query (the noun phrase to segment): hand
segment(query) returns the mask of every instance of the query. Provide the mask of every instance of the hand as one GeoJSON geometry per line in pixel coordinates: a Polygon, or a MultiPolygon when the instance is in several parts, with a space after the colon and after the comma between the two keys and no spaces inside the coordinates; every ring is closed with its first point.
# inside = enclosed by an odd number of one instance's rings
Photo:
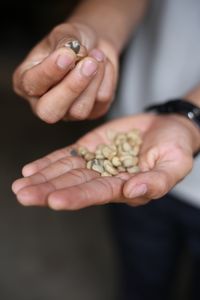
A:
{"type": "Polygon", "coordinates": [[[33,110],[37,116],[48,123],[54,123],[62,119],[76,119],[80,120],[88,118],[96,118],[106,113],[113,99],[117,80],[118,66],[118,58],[113,46],[109,42],[98,37],[94,31],[89,27],[83,24],[73,23],[66,23],[58,26],[51,31],[41,42],[36,45],[15,72],[13,78],[14,89],[19,95],[28,100],[33,110]],[[80,42],[85,53],[85,57],[76,64],[76,54],[70,49],[65,46],[67,42],[74,39],[80,42]]]}
{"type": "Polygon", "coordinates": [[[193,160],[193,154],[199,147],[199,134],[188,120],[178,116],[158,116],[147,114],[143,114],[137,116],[120,119],[110,122],[92,131],[79,140],[76,144],[52,153],[30,164],[26,165],[23,169],[24,178],[17,180],[13,185],[13,190],[16,194],[19,201],[24,205],[35,205],[48,206],[57,210],[73,210],[78,209],[92,205],[97,205],[112,202],[123,202],[132,205],[141,205],[146,203],[152,199],[156,199],[161,197],[173,188],[173,186],[187,175],[192,168],[193,160]],[[88,147],[92,152],[98,144],[107,142],[106,134],[108,130],[112,130],[125,132],[134,128],[138,128],[142,131],[143,141],[139,162],[141,172],[133,175],[122,173],[114,177],[102,177],[96,172],[85,168],[85,163],[81,157],[74,157],[70,155],[71,149],[79,144],[88,147]]]}

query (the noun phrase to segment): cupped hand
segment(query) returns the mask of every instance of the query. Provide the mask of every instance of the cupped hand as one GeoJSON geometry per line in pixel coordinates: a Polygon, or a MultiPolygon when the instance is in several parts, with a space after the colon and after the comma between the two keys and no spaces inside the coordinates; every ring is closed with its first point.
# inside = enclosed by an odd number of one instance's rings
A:
{"type": "Polygon", "coordinates": [[[193,162],[193,153],[200,147],[199,143],[199,134],[190,122],[183,117],[175,116],[157,116],[149,114],[143,114],[135,116],[122,118],[112,121],[90,132],[79,140],[76,145],[70,146],[52,153],[36,161],[25,166],[22,171],[24,178],[16,180],[13,185],[13,190],[21,204],[26,205],[34,205],[47,206],[57,210],[73,210],[78,209],[92,205],[97,205],[112,202],[123,202],[134,206],[144,204],[153,199],[159,198],[169,191],[191,171],[193,162]],[[73,149],[79,145],[86,146],[89,150],[93,151],[99,143],[108,143],[107,136],[108,129],[120,132],[126,132],[134,128],[139,128],[142,134],[143,140],[139,161],[141,172],[134,174],[122,173],[114,177],[102,177],[96,172],[85,168],[85,162],[81,157],[73,156],[73,149]]]}
{"type": "Polygon", "coordinates": [[[96,33],[89,27],[83,24],[75,23],[64,23],[54,28],[41,42],[36,45],[15,71],[13,77],[13,86],[17,94],[28,100],[33,110],[37,116],[48,123],[54,123],[62,119],[79,119],[77,120],[96,118],[106,113],[113,99],[117,82],[118,66],[118,57],[114,48],[111,43],[98,37],[96,33]],[[67,46],[68,42],[74,40],[78,40],[81,45],[80,53],[84,56],[78,63],[76,53],[67,46]]]}

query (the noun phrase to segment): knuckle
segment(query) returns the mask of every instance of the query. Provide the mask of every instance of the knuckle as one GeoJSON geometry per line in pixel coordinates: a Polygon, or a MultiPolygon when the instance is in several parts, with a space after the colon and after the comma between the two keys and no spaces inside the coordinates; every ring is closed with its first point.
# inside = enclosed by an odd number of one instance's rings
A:
{"type": "Polygon", "coordinates": [[[80,78],[78,81],[74,80],[69,83],[67,88],[70,93],[75,96],[77,96],[84,90],[87,85],[86,79],[85,81],[84,78],[80,78]]]}
{"type": "Polygon", "coordinates": [[[69,112],[69,115],[74,118],[78,120],[84,120],[88,117],[89,113],[88,109],[86,107],[86,103],[78,103],[72,107],[69,112]]]}
{"type": "Polygon", "coordinates": [[[159,181],[156,187],[156,192],[155,190],[152,194],[152,198],[151,196],[152,199],[157,199],[163,196],[170,190],[171,186],[170,181],[166,176],[162,175],[160,175],[159,181]]]}
{"type": "Polygon", "coordinates": [[[60,120],[59,116],[56,113],[52,111],[47,109],[46,107],[45,109],[40,105],[36,105],[36,109],[35,110],[38,117],[45,122],[49,124],[53,124],[60,120]]]}
{"type": "Polygon", "coordinates": [[[50,33],[50,37],[58,36],[56,35],[59,34],[63,31],[64,24],[59,24],[53,28],[50,33]]]}
{"type": "Polygon", "coordinates": [[[48,37],[49,41],[54,41],[56,37],[57,41],[58,39],[58,44],[62,44],[66,41],[68,40],[69,31],[70,32],[76,32],[76,28],[73,24],[65,23],[60,23],[52,29],[48,37]]]}
{"type": "Polygon", "coordinates": [[[109,92],[104,94],[102,93],[101,92],[98,96],[98,101],[101,102],[107,102],[105,103],[110,102],[111,102],[113,97],[112,98],[112,94],[113,93],[109,92]]]}
{"type": "Polygon", "coordinates": [[[21,86],[24,92],[28,97],[32,97],[37,96],[36,93],[36,91],[34,85],[29,82],[31,82],[26,74],[22,77],[21,82],[21,86]]]}

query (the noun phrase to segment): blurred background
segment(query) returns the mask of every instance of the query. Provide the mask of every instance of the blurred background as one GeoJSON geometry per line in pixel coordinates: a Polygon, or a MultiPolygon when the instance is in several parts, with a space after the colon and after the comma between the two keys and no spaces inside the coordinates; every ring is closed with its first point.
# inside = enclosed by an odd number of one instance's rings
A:
{"type": "MultiPolygon", "coordinates": [[[[58,300],[62,299],[77,300],[116,300],[119,280],[119,262],[117,248],[115,244],[110,218],[110,207],[94,207],[74,212],[53,212],[46,208],[25,208],[19,205],[11,191],[11,185],[14,180],[21,176],[21,169],[23,165],[56,149],[67,145],[73,142],[81,135],[104,120],[78,123],[61,123],[54,125],[47,125],[34,116],[26,102],[13,93],[11,80],[13,71],[34,44],[53,28],[57,24],[63,21],[72,10],[77,1],[38,1],[17,1],[13,3],[9,1],[1,3],[1,10],[0,85],[0,104],[1,108],[0,127],[0,223],[0,300],[7,300],[58,300]]],[[[183,265],[172,292],[172,299],[183,300],[186,293],[189,265],[187,259],[184,255],[183,265]]]]}

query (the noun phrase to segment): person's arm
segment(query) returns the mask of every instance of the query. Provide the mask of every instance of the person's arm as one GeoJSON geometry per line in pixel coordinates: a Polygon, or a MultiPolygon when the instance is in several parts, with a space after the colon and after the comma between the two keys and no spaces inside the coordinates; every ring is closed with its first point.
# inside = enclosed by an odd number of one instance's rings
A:
{"type": "Polygon", "coordinates": [[[69,20],[71,22],[79,22],[85,24],[94,29],[99,37],[109,41],[113,44],[118,53],[120,53],[126,44],[130,36],[136,28],[138,24],[144,16],[148,6],[149,0],[87,0],[83,0],[79,5],[69,20]]]}
{"type": "MultiPolygon", "coordinates": [[[[200,128],[196,125],[190,120],[184,116],[178,115],[179,114],[175,114],[171,116],[171,117],[179,121],[186,127],[187,127],[190,132],[192,139],[193,143],[193,147],[194,153],[195,153],[200,150],[200,128]]],[[[185,99],[198,107],[200,107],[200,85],[197,86],[189,92],[184,95],[183,94],[183,99],[185,99]]]]}
{"type": "Polygon", "coordinates": [[[36,45],[25,59],[16,70],[13,77],[13,83],[14,89],[19,95],[28,100],[33,110],[38,117],[49,123],[54,123],[62,119],[81,119],[96,118],[106,113],[110,106],[114,97],[117,83],[118,73],[119,56],[122,49],[125,45],[131,33],[136,27],[144,14],[146,7],[147,0],[126,0],[122,1],[116,0],[85,0],[80,3],[70,18],[65,22],[55,27],[41,42],[36,45]],[[76,56],[73,51],[66,47],[66,43],[72,40],[77,40],[85,47],[86,55],[81,61],[75,64],[76,60],[76,56]]]}

